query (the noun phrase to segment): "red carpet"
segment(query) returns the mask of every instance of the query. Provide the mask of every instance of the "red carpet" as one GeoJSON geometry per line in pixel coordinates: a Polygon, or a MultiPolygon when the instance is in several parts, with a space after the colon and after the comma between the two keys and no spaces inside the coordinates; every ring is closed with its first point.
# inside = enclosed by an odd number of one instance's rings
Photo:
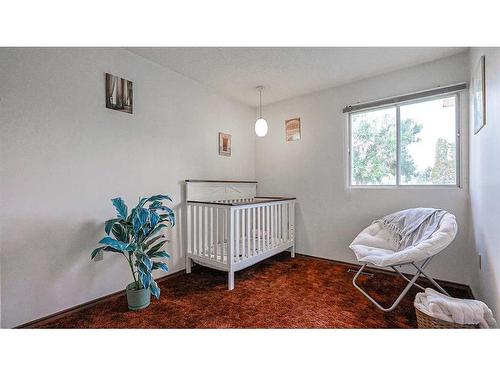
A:
{"type": "MultiPolygon", "coordinates": [[[[195,266],[191,275],[179,274],[160,283],[161,297],[158,302],[155,298],[147,309],[136,311],[127,310],[126,296],[119,296],[54,320],[38,323],[38,328],[416,328],[416,320],[413,305],[414,295],[420,290],[413,288],[394,312],[384,313],[377,309],[352,286],[353,273],[346,272],[351,266],[324,260],[302,256],[291,259],[289,253],[284,253],[236,274],[236,285],[233,291],[226,290],[226,273],[195,266]]],[[[377,298],[389,306],[406,284],[401,278],[378,272],[373,278],[361,277],[360,282],[377,298]]],[[[451,295],[458,297],[469,297],[463,289],[447,288],[451,295]]]]}

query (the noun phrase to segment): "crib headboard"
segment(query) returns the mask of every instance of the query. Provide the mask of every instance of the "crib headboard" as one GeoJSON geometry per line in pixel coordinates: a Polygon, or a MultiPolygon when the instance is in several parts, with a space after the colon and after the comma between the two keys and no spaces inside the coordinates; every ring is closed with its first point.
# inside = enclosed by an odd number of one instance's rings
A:
{"type": "Polygon", "coordinates": [[[257,181],[205,180],[191,180],[185,180],[186,186],[186,201],[198,201],[209,202],[219,200],[226,200],[250,198],[255,198],[257,191],[257,181]]]}

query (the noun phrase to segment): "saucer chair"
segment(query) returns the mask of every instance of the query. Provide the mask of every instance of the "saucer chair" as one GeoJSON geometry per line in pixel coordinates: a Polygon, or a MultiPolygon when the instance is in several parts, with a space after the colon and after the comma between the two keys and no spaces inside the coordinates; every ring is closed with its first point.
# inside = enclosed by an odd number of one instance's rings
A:
{"type": "Polygon", "coordinates": [[[447,212],[442,218],[437,230],[428,238],[418,243],[407,247],[401,250],[397,250],[391,240],[391,233],[379,222],[375,222],[361,232],[354,240],[349,247],[353,250],[359,262],[363,264],[352,281],[355,288],[365,295],[368,299],[380,309],[385,312],[394,310],[410,289],[414,285],[423,290],[426,289],[415,282],[422,274],[438,289],[445,294],[449,295],[434,279],[424,272],[433,257],[446,248],[455,238],[457,231],[457,225],[455,216],[447,212]],[[400,295],[390,307],[384,308],[356,283],[357,279],[367,265],[370,265],[382,268],[389,268],[393,270],[407,281],[408,283],[400,295]],[[396,267],[410,264],[417,271],[410,280],[396,267]]]}

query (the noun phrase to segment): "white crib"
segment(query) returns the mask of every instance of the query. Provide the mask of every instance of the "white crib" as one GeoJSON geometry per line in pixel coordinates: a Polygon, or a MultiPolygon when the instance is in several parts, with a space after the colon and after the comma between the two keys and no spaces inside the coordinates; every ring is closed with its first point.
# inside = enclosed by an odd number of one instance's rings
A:
{"type": "Polygon", "coordinates": [[[295,206],[295,198],[275,197],[256,197],[257,182],[251,181],[186,180],[186,212],[184,226],[187,230],[185,234],[186,252],[186,272],[190,274],[193,261],[201,265],[228,272],[228,289],[232,290],[234,286],[234,273],[290,248],[292,258],[295,254],[294,212],[295,206]]]}

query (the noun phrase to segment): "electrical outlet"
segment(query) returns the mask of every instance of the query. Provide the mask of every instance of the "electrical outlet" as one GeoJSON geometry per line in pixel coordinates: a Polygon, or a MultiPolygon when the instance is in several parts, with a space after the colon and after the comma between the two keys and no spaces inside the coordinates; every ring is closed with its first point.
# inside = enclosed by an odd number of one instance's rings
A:
{"type": "Polygon", "coordinates": [[[94,258],[95,263],[96,262],[104,260],[103,259],[103,252],[101,249],[101,252],[100,250],[94,258]]]}

